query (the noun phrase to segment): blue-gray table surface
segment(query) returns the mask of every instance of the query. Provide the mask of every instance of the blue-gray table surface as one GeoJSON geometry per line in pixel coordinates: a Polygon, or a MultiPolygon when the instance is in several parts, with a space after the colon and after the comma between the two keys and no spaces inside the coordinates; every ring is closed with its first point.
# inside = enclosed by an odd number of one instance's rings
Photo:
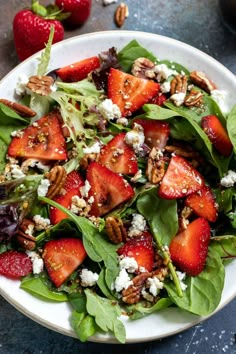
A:
{"type": "MultiPolygon", "coordinates": [[[[120,353],[152,354],[185,353],[197,354],[222,353],[236,353],[236,298],[211,318],[179,334],[160,340],[145,343],[120,345],[89,343],[82,343],[78,340],[52,331],[39,325],[16,310],[2,298],[0,298],[0,354],[37,354],[84,353],[88,354],[97,352],[101,354],[120,353]]],[[[218,0],[126,0],[125,2],[129,8],[129,16],[121,29],[128,30],[136,30],[155,33],[178,39],[195,47],[212,56],[236,74],[236,36],[229,32],[222,22],[218,7],[218,0]]],[[[12,31],[12,20],[18,10],[30,5],[30,1],[10,0],[0,0],[0,79],[18,63],[14,47],[12,31]]],[[[119,30],[114,23],[114,12],[117,4],[112,4],[104,7],[101,0],[93,0],[91,16],[85,25],[73,31],[66,31],[65,38],[89,32],[108,30],[119,30]]],[[[40,3],[48,4],[49,0],[40,3]]]]}

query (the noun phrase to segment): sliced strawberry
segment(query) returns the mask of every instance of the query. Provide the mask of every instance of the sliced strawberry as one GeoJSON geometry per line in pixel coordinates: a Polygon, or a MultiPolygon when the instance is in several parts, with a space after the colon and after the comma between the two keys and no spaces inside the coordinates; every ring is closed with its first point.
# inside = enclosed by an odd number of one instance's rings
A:
{"type": "Polygon", "coordinates": [[[142,79],[113,68],[111,68],[109,73],[108,80],[108,98],[110,98],[114,104],[117,104],[120,109],[122,116],[126,116],[130,115],[135,111],[151,100],[158,93],[160,86],[159,84],[151,80],[142,79]]]}
{"type": "Polygon", "coordinates": [[[201,189],[204,183],[203,178],[197,170],[185,159],[177,155],[173,155],[171,159],[166,172],[163,178],[158,192],[159,196],[163,198],[170,199],[181,198],[189,195],[201,189]]]}
{"type": "Polygon", "coordinates": [[[152,99],[151,102],[153,104],[160,105],[158,106],[163,106],[163,105],[167,99],[167,97],[164,93],[160,93],[162,94],[159,94],[152,99]]]}
{"type": "Polygon", "coordinates": [[[210,238],[210,228],[209,224],[207,220],[203,218],[198,218],[189,224],[186,229],[175,236],[172,240],[169,247],[171,258],[173,262],[181,271],[185,272],[189,275],[194,276],[198,275],[203,270],[205,263],[208,251],[208,246],[210,238]]]}
{"type": "Polygon", "coordinates": [[[233,147],[226,130],[223,126],[219,119],[214,115],[209,115],[202,118],[201,124],[204,131],[207,135],[209,139],[212,143],[217,151],[223,155],[223,156],[227,157],[231,154],[233,147]]]}
{"type": "Polygon", "coordinates": [[[60,78],[63,82],[76,82],[82,80],[86,78],[90,72],[100,67],[100,62],[99,57],[95,56],[93,57],[87,58],[78,62],[69,65],[56,70],[56,73],[60,78]]]}
{"type": "Polygon", "coordinates": [[[167,142],[170,132],[169,124],[168,123],[154,120],[136,119],[135,118],[134,122],[142,126],[144,131],[145,139],[145,143],[150,147],[156,147],[162,149],[164,148],[167,142]]]}
{"type": "Polygon", "coordinates": [[[43,160],[66,160],[67,158],[66,143],[62,132],[62,128],[59,119],[59,113],[52,112],[39,119],[35,124],[29,126],[22,130],[22,134],[18,136],[13,137],[8,149],[8,155],[12,157],[29,158],[33,158],[43,160]]]}
{"type": "Polygon", "coordinates": [[[102,148],[100,153],[99,162],[114,172],[119,173],[130,175],[135,175],[138,171],[138,165],[136,156],[133,149],[125,142],[126,133],[120,133],[112,139],[109,143],[102,148]]]}
{"type": "Polygon", "coordinates": [[[137,262],[139,267],[143,267],[144,268],[148,271],[152,271],[154,264],[154,250],[152,242],[152,237],[149,232],[145,232],[140,236],[134,237],[127,241],[123,246],[118,249],[118,254],[123,256],[126,257],[133,257],[136,261],[137,262]]]}
{"type": "Polygon", "coordinates": [[[106,167],[97,162],[93,162],[88,166],[87,173],[87,179],[91,187],[89,191],[89,197],[93,197],[94,201],[92,204],[91,215],[100,216],[106,214],[120,204],[128,200],[134,196],[134,191],[127,181],[124,180],[122,176],[110,170],[106,167]]]}
{"type": "Polygon", "coordinates": [[[23,276],[25,276],[31,273],[32,271],[32,264],[30,259],[26,253],[21,252],[14,250],[10,250],[0,254],[0,274],[10,278],[19,278],[23,276]]]}
{"type": "Polygon", "coordinates": [[[78,267],[83,262],[87,255],[85,249],[81,240],[74,238],[62,238],[64,239],[50,240],[45,244],[42,256],[44,260],[44,263],[50,278],[56,287],[59,287],[78,267]]]}
{"type": "MultiPolygon", "coordinates": [[[[80,186],[81,188],[84,184],[84,183],[83,179],[78,172],[74,171],[73,171],[67,175],[63,188],[65,191],[65,193],[58,195],[54,198],[54,201],[68,209],[69,209],[72,203],[72,197],[76,195],[80,196],[81,195],[80,190],[80,186]]],[[[53,225],[54,225],[58,223],[62,220],[68,218],[68,216],[62,211],[54,207],[50,207],[50,220],[53,225]]]]}
{"type": "Polygon", "coordinates": [[[216,202],[215,197],[211,189],[207,186],[203,186],[200,190],[188,196],[185,202],[187,206],[189,206],[198,216],[203,217],[209,221],[211,222],[215,222],[217,218],[218,214],[218,206],[216,202]]]}

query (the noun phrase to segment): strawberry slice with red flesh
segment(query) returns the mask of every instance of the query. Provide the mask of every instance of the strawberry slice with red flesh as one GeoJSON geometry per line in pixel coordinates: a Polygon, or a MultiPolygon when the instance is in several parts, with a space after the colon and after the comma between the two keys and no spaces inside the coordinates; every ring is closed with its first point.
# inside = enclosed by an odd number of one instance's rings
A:
{"type": "Polygon", "coordinates": [[[145,103],[149,102],[154,96],[156,96],[160,88],[159,84],[151,80],[144,79],[136,77],[132,75],[113,68],[111,68],[108,77],[108,98],[112,100],[113,104],[117,104],[121,112],[122,116],[129,116],[135,111],[142,107],[145,103]]]}
{"type": "Polygon", "coordinates": [[[90,72],[91,72],[100,67],[100,62],[99,57],[95,56],[93,57],[87,58],[56,70],[56,73],[60,78],[63,82],[75,82],[80,81],[86,78],[90,72]]]}
{"type": "Polygon", "coordinates": [[[161,182],[160,187],[158,193],[160,197],[167,199],[172,199],[181,198],[189,195],[201,189],[204,184],[203,178],[199,172],[185,159],[177,155],[173,155],[171,159],[166,172],[161,182]]]}
{"type": "Polygon", "coordinates": [[[215,222],[217,218],[218,214],[218,206],[216,202],[215,197],[211,189],[207,186],[203,186],[200,190],[188,196],[185,201],[185,204],[193,210],[195,214],[206,219],[210,222],[215,222]]]}
{"type": "MultiPolygon", "coordinates": [[[[72,197],[76,195],[81,196],[80,189],[84,184],[84,180],[83,179],[78,172],[74,171],[72,171],[67,175],[63,188],[65,192],[65,193],[58,195],[54,198],[54,201],[68,209],[70,208],[72,201],[72,197]]],[[[66,214],[62,211],[54,207],[50,207],[50,220],[53,225],[54,225],[58,223],[62,220],[68,218],[67,214],[66,214]]]]}
{"type": "Polygon", "coordinates": [[[227,132],[220,121],[217,116],[213,115],[210,115],[203,117],[201,121],[202,128],[217,151],[224,156],[227,157],[232,153],[233,146],[230,140],[227,132]]]}
{"type": "Polygon", "coordinates": [[[23,276],[26,276],[32,272],[32,263],[30,259],[26,253],[21,252],[14,250],[10,250],[4,252],[0,254],[0,274],[10,278],[15,278],[15,279],[19,278],[23,276]]]}
{"type": "Polygon", "coordinates": [[[18,136],[13,137],[8,149],[8,155],[12,157],[25,158],[33,158],[43,160],[66,160],[67,158],[66,142],[62,132],[62,128],[59,120],[60,118],[59,113],[52,112],[42,117],[34,124],[27,127],[21,131],[23,133],[18,136]]]}
{"type": "Polygon", "coordinates": [[[130,175],[135,175],[138,171],[138,165],[136,156],[133,149],[125,142],[126,133],[120,133],[116,136],[101,149],[99,160],[98,162],[105,166],[114,172],[119,173],[130,175]]]}
{"type": "Polygon", "coordinates": [[[210,238],[210,227],[208,222],[205,218],[201,218],[201,217],[196,219],[188,225],[186,229],[175,236],[172,240],[169,247],[171,258],[173,262],[181,271],[186,273],[191,276],[196,276],[201,273],[204,268],[207,255],[208,251],[208,246],[210,238]]]}
{"type": "Polygon", "coordinates": [[[57,287],[61,286],[72,273],[82,264],[85,259],[87,255],[85,249],[81,240],[74,238],[61,238],[63,239],[50,240],[45,244],[42,256],[43,257],[45,266],[49,276],[54,285],[57,287]]]}
{"type": "Polygon", "coordinates": [[[123,246],[118,249],[118,254],[123,256],[126,257],[133,257],[136,261],[139,267],[145,268],[145,270],[149,272],[153,270],[154,262],[154,250],[152,241],[152,237],[149,232],[145,231],[142,235],[134,237],[127,241],[123,246]]]}
{"type": "Polygon", "coordinates": [[[92,197],[95,199],[91,206],[92,206],[90,213],[91,215],[98,216],[104,215],[122,203],[128,200],[134,196],[134,191],[127,181],[123,179],[123,177],[97,162],[93,162],[88,165],[87,171],[87,179],[91,187],[89,191],[89,198],[92,197]]]}
{"type": "Polygon", "coordinates": [[[169,124],[165,122],[162,122],[153,120],[135,119],[134,122],[142,126],[144,131],[145,139],[145,143],[151,148],[155,147],[158,148],[163,149],[167,143],[167,142],[170,132],[169,124]]]}
{"type": "Polygon", "coordinates": [[[150,103],[155,104],[161,106],[163,106],[166,100],[167,100],[167,96],[163,93],[162,93],[160,94],[159,94],[152,99],[150,103]]]}

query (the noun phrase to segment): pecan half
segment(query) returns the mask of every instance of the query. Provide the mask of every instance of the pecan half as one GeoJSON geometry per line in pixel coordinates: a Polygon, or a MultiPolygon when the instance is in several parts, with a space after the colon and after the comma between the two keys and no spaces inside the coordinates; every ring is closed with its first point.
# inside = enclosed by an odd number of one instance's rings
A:
{"type": "Polygon", "coordinates": [[[143,57],[136,59],[133,64],[132,69],[131,71],[134,76],[141,78],[155,78],[156,76],[156,74],[154,70],[155,66],[155,64],[150,60],[146,58],[141,58],[143,57]]]}
{"type": "Polygon", "coordinates": [[[190,77],[191,81],[199,87],[206,91],[208,93],[209,93],[213,90],[216,89],[216,85],[208,78],[204,72],[196,71],[194,71],[190,73],[190,77]]]}
{"type": "Polygon", "coordinates": [[[66,172],[63,166],[54,166],[50,171],[45,174],[45,177],[50,181],[50,185],[47,193],[47,197],[52,199],[53,198],[62,191],[63,186],[66,178],[66,172]]]}
{"type": "Polygon", "coordinates": [[[192,89],[188,95],[186,97],[184,101],[184,105],[187,106],[198,106],[202,104],[203,93],[194,89],[192,89]]]}
{"type": "Polygon", "coordinates": [[[152,273],[150,272],[144,272],[146,273],[142,273],[136,276],[132,279],[133,284],[128,287],[128,288],[123,290],[122,293],[122,301],[129,304],[134,304],[140,301],[141,295],[141,290],[147,279],[152,276],[152,273]]]}
{"type": "Polygon", "coordinates": [[[25,250],[32,250],[35,248],[36,244],[35,238],[32,234],[32,233],[34,229],[35,225],[33,221],[29,219],[23,219],[23,220],[19,228],[19,230],[16,236],[16,241],[19,245],[21,247],[25,250]]]}
{"type": "Polygon", "coordinates": [[[182,93],[186,94],[187,90],[187,79],[186,75],[180,75],[180,74],[176,76],[172,79],[170,86],[170,94],[172,95],[182,93]]]}
{"type": "Polygon", "coordinates": [[[121,242],[126,240],[126,231],[123,225],[123,223],[121,219],[115,216],[110,216],[106,218],[105,223],[105,228],[108,236],[111,242],[112,242],[115,244],[121,243],[121,242]]]}
{"type": "Polygon", "coordinates": [[[85,170],[87,169],[89,163],[94,161],[98,161],[99,154],[95,153],[88,153],[90,154],[85,154],[80,161],[80,167],[85,170]]]}
{"type": "Polygon", "coordinates": [[[35,75],[30,77],[28,82],[26,86],[32,91],[40,95],[45,96],[49,95],[51,91],[51,86],[53,85],[54,81],[54,79],[50,76],[39,76],[35,75]]]}
{"type": "Polygon", "coordinates": [[[125,20],[129,15],[129,12],[128,7],[124,2],[120,3],[115,12],[115,22],[118,27],[120,27],[124,24],[125,20]]]}
{"type": "Polygon", "coordinates": [[[148,157],[148,160],[146,170],[146,175],[150,183],[154,184],[158,184],[162,179],[165,173],[165,162],[163,158],[162,159],[162,154],[160,150],[154,147],[153,147],[148,157]]]}
{"type": "Polygon", "coordinates": [[[32,109],[17,102],[14,102],[7,99],[0,99],[0,103],[4,104],[5,105],[13,110],[22,117],[30,117],[30,118],[35,116],[36,114],[36,112],[32,110],[32,109]]]}

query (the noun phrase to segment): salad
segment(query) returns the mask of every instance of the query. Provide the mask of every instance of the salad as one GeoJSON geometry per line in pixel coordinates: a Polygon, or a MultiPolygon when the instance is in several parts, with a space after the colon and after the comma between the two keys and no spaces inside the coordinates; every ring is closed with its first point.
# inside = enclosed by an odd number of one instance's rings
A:
{"type": "Polygon", "coordinates": [[[110,332],[121,343],[125,343],[126,335],[121,316],[127,316],[131,322],[168,307],[176,307],[200,316],[210,315],[219,305],[224,284],[225,265],[236,257],[236,241],[235,184],[236,180],[234,122],[236,115],[236,106],[226,113],[222,104],[223,93],[204,72],[192,71],[175,62],[159,59],[134,40],[118,51],[114,46],[97,55],[48,72],[53,32],[41,57],[35,75],[27,78],[21,77],[16,83],[17,103],[0,98],[0,142],[1,146],[0,179],[0,275],[20,280],[20,288],[43,301],[70,303],[71,310],[70,323],[79,339],[85,341],[98,332],[110,332]]]}

